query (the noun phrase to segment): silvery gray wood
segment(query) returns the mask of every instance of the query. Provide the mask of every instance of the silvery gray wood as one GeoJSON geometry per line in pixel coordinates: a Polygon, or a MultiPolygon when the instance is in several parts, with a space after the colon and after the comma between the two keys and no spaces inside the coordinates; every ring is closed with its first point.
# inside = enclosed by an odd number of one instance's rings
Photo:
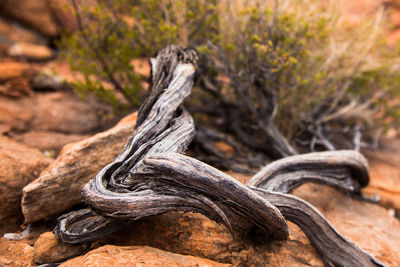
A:
{"type": "Polygon", "coordinates": [[[306,181],[314,181],[331,185],[357,196],[361,196],[360,188],[368,184],[368,167],[364,158],[357,152],[345,151],[309,154],[289,157],[280,161],[270,164],[253,177],[249,186],[242,185],[233,178],[202,162],[182,154],[193,138],[195,133],[193,120],[183,107],[182,102],[190,94],[198,56],[194,50],[173,46],[161,50],[156,59],[152,59],[153,77],[153,92],[140,110],[137,125],[121,154],[111,163],[105,167],[82,190],[85,201],[90,208],[68,213],[60,217],[55,232],[57,237],[67,243],[77,243],[94,241],[125,226],[129,221],[177,210],[199,212],[218,222],[225,224],[236,239],[245,238],[249,231],[255,230],[270,240],[280,240],[288,238],[288,228],[285,219],[291,220],[300,226],[329,266],[384,266],[367,253],[341,236],[315,208],[303,200],[287,194],[265,190],[253,186],[259,186],[272,190],[288,192],[306,181]]]}
{"type": "Polygon", "coordinates": [[[377,198],[369,198],[362,195],[361,188],[366,186],[369,182],[368,164],[366,160],[360,153],[350,150],[344,150],[340,151],[335,151],[317,152],[287,157],[273,162],[266,166],[251,178],[247,185],[263,188],[269,191],[275,191],[285,193],[289,193],[296,188],[305,183],[309,182],[325,184],[332,186],[346,193],[355,198],[373,202],[377,201],[377,198]]]}
{"type": "Polygon", "coordinates": [[[317,209],[307,202],[295,196],[283,193],[268,191],[260,188],[252,187],[248,187],[261,196],[269,202],[278,208],[286,219],[291,221],[300,227],[313,245],[321,255],[325,263],[329,266],[386,266],[380,262],[356,245],[339,234],[334,228],[317,209]]]}

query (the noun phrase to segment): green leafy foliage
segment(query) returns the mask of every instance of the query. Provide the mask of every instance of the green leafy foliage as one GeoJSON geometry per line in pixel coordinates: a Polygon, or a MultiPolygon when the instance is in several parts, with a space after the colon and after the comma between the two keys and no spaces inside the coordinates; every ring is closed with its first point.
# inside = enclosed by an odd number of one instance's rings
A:
{"type": "Polygon", "coordinates": [[[157,52],[167,44],[174,43],[179,43],[183,45],[191,45],[208,37],[204,36],[215,31],[213,21],[216,17],[214,13],[209,11],[213,9],[213,1],[192,1],[188,0],[166,1],[132,1],[120,0],[108,5],[105,1],[99,1],[96,6],[75,6],[75,11],[80,29],[72,34],[65,34],[59,44],[63,57],[67,59],[72,69],[81,73],[85,77],[75,84],[78,91],[82,97],[89,93],[94,93],[102,99],[114,105],[116,109],[140,105],[141,97],[142,83],[145,78],[137,74],[131,61],[133,58],[154,56],[157,52]]]}
{"type": "MultiPolygon", "coordinates": [[[[348,125],[367,125],[364,127],[397,126],[400,119],[398,98],[400,81],[399,71],[391,68],[392,56],[383,53],[384,49],[381,42],[379,21],[366,22],[361,26],[351,27],[344,22],[338,10],[326,7],[321,1],[301,0],[264,1],[192,0],[119,0],[110,2],[100,0],[96,6],[78,8],[81,29],[77,33],[65,35],[60,44],[64,55],[69,61],[73,69],[83,74],[84,78],[76,86],[82,95],[92,92],[119,109],[138,105],[143,94],[142,85],[146,78],[136,73],[131,62],[133,58],[154,56],[161,48],[171,43],[196,47],[209,64],[202,65],[202,75],[210,76],[226,100],[241,103],[243,96],[237,93],[244,88],[246,100],[258,110],[263,106],[261,95],[267,91],[277,97],[276,124],[286,137],[293,140],[303,130],[305,124],[322,123],[332,123],[345,120],[348,125]]],[[[210,100],[202,93],[192,102],[200,104],[210,100]]],[[[327,1],[331,4],[336,1],[327,1]]]]}

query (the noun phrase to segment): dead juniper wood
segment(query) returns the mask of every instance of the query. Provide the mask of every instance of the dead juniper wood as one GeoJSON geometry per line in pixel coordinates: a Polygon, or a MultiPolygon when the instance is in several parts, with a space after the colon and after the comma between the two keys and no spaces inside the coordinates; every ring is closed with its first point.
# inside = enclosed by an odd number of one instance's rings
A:
{"type": "Polygon", "coordinates": [[[366,160],[359,152],[343,150],[341,151],[333,151],[309,153],[305,154],[288,157],[274,162],[266,166],[255,175],[252,178],[248,183],[249,186],[253,186],[276,192],[289,193],[296,188],[305,183],[309,182],[320,183],[332,186],[348,194],[352,197],[371,202],[379,201],[377,197],[373,198],[366,197],[362,195],[361,188],[366,186],[369,182],[368,164],[366,160]]]}
{"type": "Polygon", "coordinates": [[[339,234],[334,228],[315,207],[303,200],[293,195],[270,191],[254,187],[249,187],[255,192],[266,199],[269,202],[278,208],[286,219],[291,221],[300,227],[320,254],[328,266],[386,266],[373,257],[353,243],[349,241],[339,234]]]}
{"type": "Polygon", "coordinates": [[[367,163],[360,153],[352,151],[340,151],[308,154],[288,157],[269,165],[255,175],[248,186],[243,185],[224,173],[200,161],[183,154],[195,135],[195,128],[192,118],[182,105],[183,101],[190,93],[198,60],[197,53],[191,49],[184,49],[178,46],[169,46],[159,52],[157,58],[151,60],[153,75],[153,89],[151,95],[141,108],[138,117],[138,122],[122,153],[111,163],[103,168],[82,190],[85,201],[90,208],[74,211],[61,216],[54,231],[57,237],[67,243],[78,243],[94,241],[125,226],[129,221],[173,211],[192,211],[201,213],[216,221],[225,224],[236,239],[249,238],[248,233],[255,231],[267,240],[283,240],[288,238],[289,229],[285,219],[290,220],[299,225],[319,252],[328,266],[385,266],[370,255],[340,235],[326,219],[310,204],[296,197],[286,194],[304,182],[315,182],[327,184],[361,198],[361,188],[368,184],[369,180],[367,163]]]}

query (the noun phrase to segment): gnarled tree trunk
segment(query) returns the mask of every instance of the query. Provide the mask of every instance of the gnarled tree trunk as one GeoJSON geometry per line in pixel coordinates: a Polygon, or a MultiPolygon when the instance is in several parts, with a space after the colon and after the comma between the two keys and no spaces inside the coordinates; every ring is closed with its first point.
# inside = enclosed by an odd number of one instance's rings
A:
{"type": "Polygon", "coordinates": [[[156,59],[152,59],[153,80],[152,94],[140,109],[137,125],[121,154],[111,163],[105,167],[83,189],[84,200],[90,208],[71,212],[60,217],[58,225],[55,230],[58,238],[69,243],[89,242],[100,238],[121,228],[132,220],[178,210],[199,212],[227,226],[236,239],[244,238],[250,230],[256,230],[270,240],[280,240],[288,238],[288,228],[285,219],[291,220],[300,226],[321,254],[326,263],[331,266],[384,266],[367,253],[341,236],[314,207],[299,198],[286,194],[302,183],[311,181],[331,185],[361,198],[361,188],[369,182],[368,169],[365,159],[357,152],[343,151],[292,156],[267,166],[250,181],[250,186],[242,185],[231,177],[200,161],[182,154],[194,137],[195,133],[193,120],[183,107],[181,102],[190,94],[197,62],[197,53],[193,50],[170,45],[159,53],[156,59]]]}

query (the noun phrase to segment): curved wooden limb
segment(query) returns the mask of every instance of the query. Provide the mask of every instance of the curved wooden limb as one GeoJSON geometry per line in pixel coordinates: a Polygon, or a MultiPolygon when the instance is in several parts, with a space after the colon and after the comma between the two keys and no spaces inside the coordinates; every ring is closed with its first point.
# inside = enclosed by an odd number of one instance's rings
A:
{"type": "Polygon", "coordinates": [[[189,95],[193,84],[193,78],[195,70],[192,64],[181,64],[177,66],[172,79],[169,85],[159,97],[148,114],[146,120],[139,126],[134,131],[123,151],[111,164],[103,169],[96,177],[103,176],[109,177],[106,171],[111,171],[110,187],[116,188],[117,186],[124,186],[120,184],[129,170],[136,164],[146,155],[153,153],[158,153],[168,151],[184,152],[193,138],[195,133],[193,120],[189,114],[183,110],[180,106],[185,98],[189,95]],[[171,139],[167,141],[162,139],[171,132],[175,132],[176,140],[171,139]]]}
{"type": "MultiPolygon", "coordinates": [[[[124,221],[110,218],[111,217],[119,217],[115,214],[107,218],[93,214],[89,208],[84,210],[76,211],[61,216],[58,220],[58,225],[54,231],[64,242],[71,243],[81,243],[96,240],[118,230],[127,224],[124,221]]],[[[142,145],[131,157],[131,159],[136,157],[143,156],[143,151],[147,151],[150,154],[155,151],[168,151],[168,150],[180,152],[185,149],[188,144],[186,140],[191,140],[194,130],[193,122],[189,114],[182,110],[182,114],[171,122],[171,127],[160,135],[166,143],[158,142],[149,142],[142,145]],[[153,146],[148,148],[151,143],[153,146]]],[[[85,188],[89,186],[99,187],[105,196],[111,195],[115,196],[122,195],[127,195],[122,192],[130,192],[131,189],[135,190],[134,186],[129,181],[133,178],[128,172],[125,178],[116,187],[107,180],[110,179],[116,162],[113,162],[105,167],[85,188]]],[[[144,188],[136,188],[136,190],[140,190],[144,188]]],[[[141,215],[136,218],[141,218],[141,215]]],[[[155,202],[153,205],[157,205],[155,202]]]]}
{"type": "MultiPolygon", "coordinates": [[[[194,50],[185,49],[175,46],[169,46],[158,54],[157,58],[152,60],[153,72],[157,78],[153,80],[154,84],[151,97],[150,105],[142,108],[140,115],[141,121],[139,121],[121,154],[111,163],[104,167],[87,187],[97,187],[107,194],[115,195],[118,199],[118,194],[140,189],[131,188],[131,181],[132,177],[129,172],[142,161],[145,156],[169,151],[183,153],[193,138],[195,131],[192,117],[181,107],[182,102],[191,92],[195,70],[194,65],[197,59],[194,50]]],[[[93,214],[89,217],[90,211],[84,210],[70,213],[61,217],[55,231],[65,242],[75,243],[98,239],[101,228],[105,236],[118,228],[114,225],[119,225],[120,221],[115,222],[111,219],[107,219],[93,214]],[[93,229],[97,231],[93,233],[88,229],[93,229]]]]}
{"type": "Polygon", "coordinates": [[[177,153],[165,153],[146,157],[141,164],[130,173],[133,177],[132,192],[120,194],[108,191],[98,183],[89,183],[83,190],[86,202],[94,209],[103,215],[118,218],[126,218],[135,219],[177,210],[200,212],[213,219],[226,225],[235,237],[242,236],[255,227],[259,228],[265,235],[272,239],[286,239],[288,235],[288,227],[283,217],[277,209],[229,176],[202,162],[177,153]]]}
{"type": "Polygon", "coordinates": [[[117,220],[112,218],[105,218],[101,216],[96,215],[91,209],[83,209],[71,212],[63,215],[58,218],[58,225],[53,231],[57,238],[62,240],[64,242],[72,244],[76,244],[93,241],[97,240],[122,228],[128,224],[128,221],[117,220]]]}
{"type": "Polygon", "coordinates": [[[362,195],[361,188],[365,186],[369,183],[368,163],[364,157],[358,152],[350,150],[344,150],[340,151],[331,151],[310,153],[288,157],[269,164],[256,174],[252,178],[248,183],[249,186],[253,186],[276,192],[289,193],[296,188],[305,183],[310,182],[325,184],[332,186],[348,194],[353,197],[371,202],[375,202],[380,199],[374,198],[369,198],[362,195]]]}
{"type": "Polygon", "coordinates": [[[184,64],[190,64],[195,68],[199,59],[197,53],[194,49],[186,48],[174,45],[170,45],[165,48],[158,53],[157,58],[151,58],[152,74],[152,90],[151,94],[144,102],[140,107],[137,122],[136,128],[138,127],[146,120],[154,105],[166,88],[171,87],[171,82],[176,74],[175,72],[179,65],[184,64]]]}
{"type": "Polygon", "coordinates": [[[366,267],[371,266],[386,266],[353,243],[349,241],[338,233],[334,228],[315,207],[303,200],[295,196],[266,190],[254,187],[248,187],[253,191],[264,198],[273,205],[278,208],[286,219],[291,221],[300,227],[307,236],[313,245],[321,255],[328,266],[361,266],[366,267]]]}

